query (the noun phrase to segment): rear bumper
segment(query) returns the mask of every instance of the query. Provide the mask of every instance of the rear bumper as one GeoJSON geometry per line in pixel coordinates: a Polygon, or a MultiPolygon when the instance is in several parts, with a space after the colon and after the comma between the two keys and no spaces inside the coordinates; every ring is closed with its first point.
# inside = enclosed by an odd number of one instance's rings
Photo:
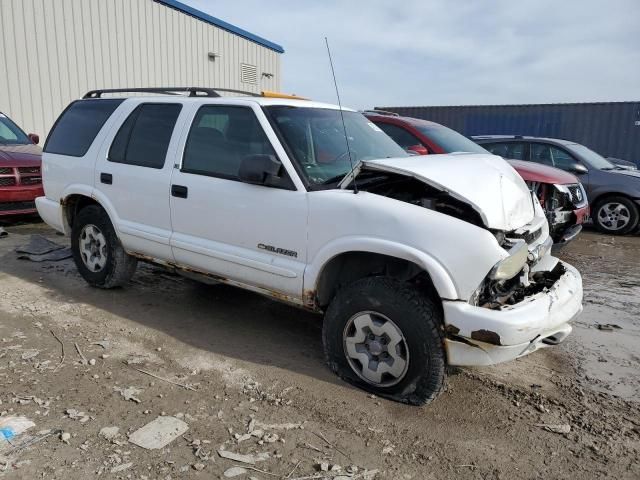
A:
{"type": "Polygon", "coordinates": [[[36,208],[41,218],[50,226],[56,230],[66,234],[67,233],[66,224],[64,220],[64,212],[62,206],[59,202],[55,202],[43,196],[41,196],[35,199],[36,208]]]}
{"type": "Polygon", "coordinates": [[[42,184],[31,186],[20,186],[0,188],[0,217],[9,215],[28,214],[36,212],[36,207],[34,202],[37,197],[44,194],[42,184]]]}
{"type": "Polygon", "coordinates": [[[473,306],[465,302],[457,301],[444,301],[443,305],[446,329],[448,333],[445,343],[449,365],[469,366],[489,365],[511,360],[530,353],[540,348],[557,344],[563,341],[571,331],[570,321],[582,311],[582,299],[583,293],[581,276],[575,268],[560,261],[567,271],[549,289],[526,298],[520,303],[497,310],[473,306]]]}

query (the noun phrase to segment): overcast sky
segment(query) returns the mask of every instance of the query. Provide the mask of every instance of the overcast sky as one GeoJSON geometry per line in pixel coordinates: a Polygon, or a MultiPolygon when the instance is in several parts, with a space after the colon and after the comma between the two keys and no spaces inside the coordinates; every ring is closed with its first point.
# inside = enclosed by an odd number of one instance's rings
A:
{"type": "Polygon", "coordinates": [[[640,100],[640,0],[498,0],[494,1],[452,0],[326,0],[320,1],[298,0],[182,0],[190,5],[283,46],[285,50],[282,59],[283,91],[335,103],[335,94],[324,43],[325,35],[329,38],[343,104],[355,108],[383,106],[492,104],[640,100]]]}

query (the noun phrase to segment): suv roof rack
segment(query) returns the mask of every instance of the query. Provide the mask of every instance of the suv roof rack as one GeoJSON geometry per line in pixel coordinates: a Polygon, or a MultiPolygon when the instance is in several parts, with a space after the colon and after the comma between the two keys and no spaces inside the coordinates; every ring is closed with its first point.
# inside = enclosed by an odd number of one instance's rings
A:
{"type": "Polygon", "coordinates": [[[362,113],[371,113],[386,116],[392,116],[397,117],[401,116],[398,113],[389,111],[374,109],[370,110],[363,110],[362,113]]]}
{"type": "Polygon", "coordinates": [[[190,87],[154,87],[150,88],[115,88],[92,90],[88,92],[82,97],[83,99],[96,98],[101,98],[104,93],[153,93],[171,95],[176,95],[182,92],[187,93],[189,97],[203,96],[206,97],[220,97],[220,92],[236,93],[251,96],[260,96],[258,93],[232,89],[220,88],[190,87]]]}

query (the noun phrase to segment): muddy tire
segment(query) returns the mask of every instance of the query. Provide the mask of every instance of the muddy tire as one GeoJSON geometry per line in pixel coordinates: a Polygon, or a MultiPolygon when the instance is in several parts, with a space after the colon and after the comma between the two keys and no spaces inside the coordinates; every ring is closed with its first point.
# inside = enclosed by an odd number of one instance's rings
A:
{"type": "Polygon", "coordinates": [[[408,284],[386,277],[368,277],[339,290],[329,306],[324,319],[323,336],[325,355],[329,367],[341,378],[365,390],[386,398],[419,406],[433,401],[443,389],[445,384],[445,356],[442,331],[442,313],[433,301],[408,284]]]}
{"type": "Polygon", "coordinates": [[[106,213],[100,206],[91,205],[82,209],[75,218],[71,235],[71,245],[74,261],[82,277],[92,286],[107,289],[121,286],[127,283],[135,272],[137,265],[137,260],[125,252],[106,213]]]}
{"type": "Polygon", "coordinates": [[[609,234],[622,235],[635,231],[638,226],[640,215],[638,207],[632,200],[622,196],[611,196],[598,201],[593,211],[593,220],[596,227],[600,232],[609,234]]]}

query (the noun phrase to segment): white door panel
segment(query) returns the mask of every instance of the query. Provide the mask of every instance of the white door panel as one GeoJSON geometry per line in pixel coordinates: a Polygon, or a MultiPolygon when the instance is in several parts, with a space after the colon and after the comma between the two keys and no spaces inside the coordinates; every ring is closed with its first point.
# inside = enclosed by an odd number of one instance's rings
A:
{"type": "MultiPolygon", "coordinates": [[[[107,198],[106,202],[116,229],[124,246],[127,251],[145,254],[155,258],[172,261],[173,257],[169,242],[171,234],[170,199],[170,181],[180,133],[174,132],[169,143],[163,168],[156,168],[109,161],[108,157],[112,143],[125,119],[144,101],[130,103],[103,142],[95,169],[95,182],[96,196],[107,198]]],[[[182,125],[183,110],[178,117],[176,125],[182,125]]]]}
{"type": "Polygon", "coordinates": [[[171,243],[176,263],[185,265],[233,280],[273,290],[297,297],[302,296],[302,282],[306,258],[305,250],[306,240],[307,205],[306,192],[301,192],[247,184],[236,181],[182,172],[175,169],[171,184],[187,186],[187,198],[171,197],[171,210],[173,229],[171,243]]]}

